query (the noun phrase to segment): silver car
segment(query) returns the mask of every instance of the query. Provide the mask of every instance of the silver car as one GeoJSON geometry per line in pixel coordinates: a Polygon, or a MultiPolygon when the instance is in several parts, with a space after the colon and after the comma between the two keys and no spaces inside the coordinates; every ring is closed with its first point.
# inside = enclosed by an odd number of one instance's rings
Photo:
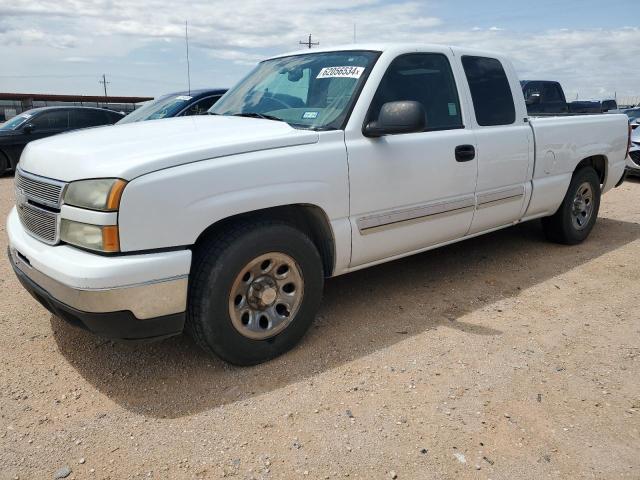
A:
{"type": "Polygon", "coordinates": [[[628,174],[631,175],[640,176],[640,125],[639,127],[640,118],[638,118],[634,121],[633,119],[631,125],[632,129],[630,153],[626,161],[626,169],[628,174]]]}

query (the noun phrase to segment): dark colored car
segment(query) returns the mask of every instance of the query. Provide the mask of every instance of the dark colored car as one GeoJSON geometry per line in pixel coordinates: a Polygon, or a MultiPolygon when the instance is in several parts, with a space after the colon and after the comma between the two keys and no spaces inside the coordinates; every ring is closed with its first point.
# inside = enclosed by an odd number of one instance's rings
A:
{"type": "Polygon", "coordinates": [[[528,113],[532,115],[539,114],[551,114],[568,113],[569,111],[564,92],[559,82],[553,81],[538,81],[524,80],[521,84],[527,107],[528,113]]]}
{"type": "Polygon", "coordinates": [[[113,124],[123,118],[123,114],[106,109],[87,107],[44,107],[29,110],[19,114],[0,126],[0,175],[15,169],[24,148],[31,141],[77,129],[113,124]]]}
{"type": "Polygon", "coordinates": [[[601,102],[597,101],[576,101],[570,102],[569,107],[570,113],[579,114],[585,114],[602,113],[602,106],[601,102]]]}
{"type": "Polygon", "coordinates": [[[120,124],[174,117],[197,115],[205,114],[227,90],[225,89],[202,89],[181,92],[177,92],[161,96],[147,103],[140,108],[134,111],[118,122],[120,124]]]}

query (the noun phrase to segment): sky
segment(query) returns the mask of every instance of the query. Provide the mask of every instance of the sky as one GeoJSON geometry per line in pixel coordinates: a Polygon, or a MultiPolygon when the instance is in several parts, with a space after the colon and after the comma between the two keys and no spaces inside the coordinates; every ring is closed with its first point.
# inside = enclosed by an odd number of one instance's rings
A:
{"type": "Polygon", "coordinates": [[[534,1],[470,0],[383,1],[379,0],[323,0],[315,2],[296,0],[189,0],[0,0],[0,92],[56,93],[102,95],[101,74],[106,74],[109,95],[154,96],[187,88],[187,70],[184,33],[186,20],[189,26],[191,87],[229,87],[242,78],[260,60],[275,54],[299,49],[298,43],[310,34],[324,48],[353,42],[355,24],[358,43],[377,42],[406,42],[435,43],[487,49],[510,55],[522,79],[553,79],[562,83],[569,99],[591,99],[640,97],[640,6],[637,0],[538,0],[534,1]]]}

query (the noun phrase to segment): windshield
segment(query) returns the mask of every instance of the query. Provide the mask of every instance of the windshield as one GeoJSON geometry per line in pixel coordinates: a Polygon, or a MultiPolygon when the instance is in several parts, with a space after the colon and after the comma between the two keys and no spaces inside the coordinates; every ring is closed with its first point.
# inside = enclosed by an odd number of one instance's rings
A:
{"type": "Polygon", "coordinates": [[[166,95],[145,104],[140,108],[132,112],[116,123],[121,124],[172,117],[184,109],[192,98],[191,96],[173,94],[166,95]]]}
{"type": "Polygon", "coordinates": [[[313,53],[273,59],[262,62],[243,80],[231,90],[209,110],[209,114],[224,115],[243,115],[266,116],[272,119],[285,121],[294,127],[316,129],[337,129],[342,128],[359,91],[379,53],[364,51],[344,51],[340,52],[313,53]]]}
{"type": "Polygon", "coordinates": [[[22,113],[22,114],[15,116],[0,126],[0,130],[14,130],[31,117],[33,116],[28,113],[22,113]]]}

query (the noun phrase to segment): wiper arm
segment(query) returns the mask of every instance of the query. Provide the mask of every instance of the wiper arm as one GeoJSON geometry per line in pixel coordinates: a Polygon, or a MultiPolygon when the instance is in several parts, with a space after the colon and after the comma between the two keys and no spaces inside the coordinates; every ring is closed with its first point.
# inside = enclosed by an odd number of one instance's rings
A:
{"type": "Polygon", "coordinates": [[[244,112],[242,113],[237,113],[232,115],[232,116],[236,116],[253,118],[257,118],[270,120],[284,122],[286,121],[278,117],[271,115],[254,112],[244,112]]]}

